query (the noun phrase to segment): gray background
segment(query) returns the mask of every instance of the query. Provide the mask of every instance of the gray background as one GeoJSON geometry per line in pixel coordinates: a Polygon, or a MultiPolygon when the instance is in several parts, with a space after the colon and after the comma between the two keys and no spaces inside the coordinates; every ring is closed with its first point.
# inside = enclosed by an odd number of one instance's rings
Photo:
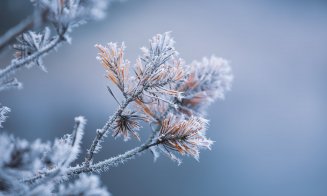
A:
{"type": "MultiPolygon", "coordinates": [[[[327,98],[326,80],[327,68],[327,1],[293,1],[289,0],[265,1],[249,1],[235,0],[231,1],[209,0],[198,1],[176,0],[133,0],[121,3],[114,3],[109,9],[105,20],[85,25],[73,32],[73,44],[64,46],[44,59],[50,73],[45,73],[35,68],[18,73],[17,77],[24,83],[24,89],[7,91],[0,94],[0,102],[13,109],[5,126],[11,133],[30,140],[38,138],[45,140],[60,136],[69,131],[73,125],[73,118],[78,115],[83,115],[88,119],[83,150],[89,145],[97,128],[101,127],[117,106],[106,90],[106,85],[110,83],[104,78],[104,71],[95,58],[97,52],[93,45],[97,43],[118,42],[125,41],[127,48],[127,57],[133,62],[140,53],[139,47],[146,45],[149,38],[156,33],[171,31],[176,41],[176,48],[187,62],[214,54],[228,59],[232,63],[235,79],[232,92],[228,93],[225,101],[216,102],[208,111],[211,122],[208,136],[215,141],[212,151],[202,151],[199,162],[187,157],[183,158],[183,163],[180,167],[163,156],[154,164],[151,155],[147,153],[101,175],[103,182],[114,195],[212,195],[235,196],[323,196],[327,195],[327,142],[326,102],[327,98]]],[[[32,12],[27,1],[0,1],[1,32],[32,12]]],[[[104,144],[102,152],[97,156],[98,160],[123,152],[139,144],[135,141],[125,143],[120,140],[109,137],[104,144]]],[[[8,50],[0,56],[2,66],[9,63],[13,51],[8,50]]],[[[148,131],[148,127],[142,130],[143,141],[148,131]]]]}

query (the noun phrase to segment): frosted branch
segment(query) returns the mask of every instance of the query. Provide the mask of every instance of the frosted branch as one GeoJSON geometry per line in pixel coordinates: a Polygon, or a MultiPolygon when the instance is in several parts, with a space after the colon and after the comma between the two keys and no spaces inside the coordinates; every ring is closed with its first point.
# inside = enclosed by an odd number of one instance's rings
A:
{"type": "MultiPolygon", "coordinates": [[[[151,143],[153,139],[152,137],[148,137],[150,138],[144,144],[140,146],[125,152],[125,153],[107,159],[91,165],[88,167],[83,166],[85,165],[76,165],[78,166],[68,168],[65,174],[63,175],[72,176],[77,175],[82,173],[97,172],[103,171],[109,169],[109,167],[116,166],[129,160],[140,154],[146,150],[153,146],[158,145],[158,143],[157,142],[151,143]]],[[[46,172],[41,175],[34,176],[30,178],[26,178],[22,180],[21,181],[25,183],[32,184],[39,180],[56,172],[56,170],[51,170],[47,172],[46,172]]]]}
{"type": "MultiPolygon", "coordinates": [[[[209,149],[214,142],[205,136],[208,120],[203,117],[203,109],[218,98],[223,99],[226,91],[230,90],[233,77],[230,66],[226,60],[214,56],[209,59],[204,58],[202,62],[194,62],[188,66],[183,60],[177,57],[177,53],[173,47],[174,42],[169,33],[155,35],[150,41],[150,49],[142,48],[143,55],[137,59],[134,67],[130,69],[130,62],[124,58],[124,44],[119,46],[115,43],[109,43],[108,46],[96,45],[99,50],[98,58],[105,69],[107,78],[120,90],[123,96],[123,100],[119,101],[110,88],[107,89],[119,105],[116,111],[108,119],[101,129],[96,130],[96,135],[86,154],[85,161],[75,166],[71,166],[80,152],[80,145],[84,131],[85,121],[84,117],[76,117],[74,129],[71,134],[67,134],[60,138],[56,138],[53,143],[42,143],[38,140],[32,143],[18,139],[4,133],[0,133],[0,153],[3,157],[0,161],[0,184],[7,180],[5,190],[0,188],[0,192],[22,195],[48,195],[56,192],[60,195],[73,194],[85,195],[89,194],[102,195],[109,195],[107,191],[100,186],[98,178],[94,176],[88,176],[84,173],[101,172],[123,163],[150,149],[156,159],[160,152],[181,164],[178,155],[190,156],[198,160],[201,149],[209,149]],[[140,141],[139,131],[141,127],[140,120],[148,123],[152,129],[148,140],[143,144],[124,153],[98,162],[93,164],[93,156],[102,148],[100,144],[111,129],[113,137],[122,136],[126,142],[132,135],[140,141]],[[59,184],[70,177],[82,174],[78,180],[68,185],[59,184]],[[19,192],[15,192],[15,187],[19,188],[19,192]]],[[[40,62],[41,58],[54,49],[63,41],[67,41],[67,33],[75,22],[80,21],[80,16],[86,16],[89,12],[78,8],[80,2],[88,6],[85,1],[64,0],[60,1],[48,0],[41,0],[45,7],[49,8],[51,14],[49,19],[54,22],[58,35],[49,40],[50,32],[47,28],[41,33],[28,32],[18,38],[18,43],[14,47],[17,59],[0,71],[0,91],[8,88],[20,86],[18,80],[8,78],[19,70],[34,64],[41,66],[40,62]]],[[[0,107],[0,124],[5,121],[8,108],[0,107]]]]}

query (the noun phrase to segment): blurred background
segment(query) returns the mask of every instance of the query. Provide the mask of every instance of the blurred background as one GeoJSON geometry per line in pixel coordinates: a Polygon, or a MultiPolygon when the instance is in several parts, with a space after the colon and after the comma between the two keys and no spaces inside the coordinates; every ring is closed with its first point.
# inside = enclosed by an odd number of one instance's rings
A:
{"type": "MultiPolygon", "coordinates": [[[[88,119],[84,141],[84,150],[89,146],[97,128],[101,128],[109,116],[117,106],[114,100],[107,91],[106,86],[110,83],[105,79],[103,68],[95,58],[97,53],[94,44],[125,41],[127,48],[127,57],[133,62],[140,53],[139,48],[147,44],[150,37],[157,33],[171,31],[176,41],[176,48],[187,62],[213,54],[226,58],[232,63],[235,79],[232,90],[227,95],[225,101],[218,101],[208,110],[208,116],[211,121],[208,133],[209,138],[216,141],[211,151],[201,151],[200,162],[188,157],[183,157],[183,163],[180,167],[162,155],[154,164],[150,152],[101,174],[103,181],[113,195],[173,195],[272,196],[327,196],[327,86],[326,82],[327,68],[327,2],[315,0],[276,0],[272,1],[214,0],[164,0],[131,0],[111,5],[105,20],[90,23],[75,30],[72,35],[73,39],[72,45],[65,45],[56,52],[50,54],[44,60],[49,72],[45,73],[36,68],[19,72],[16,77],[25,84],[23,89],[6,91],[0,94],[0,103],[13,109],[5,126],[8,132],[31,141],[40,138],[44,141],[59,137],[72,130],[74,116],[83,115],[88,119]]],[[[0,2],[0,34],[23,18],[31,14],[32,9],[28,1],[10,0],[0,2]]],[[[107,137],[97,161],[117,154],[140,144],[136,141],[123,142],[121,138],[115,139],[107,137]]],[[[12,50],[7,50],[0,57],[1,66],[8,64],[12,56],[12,50]]],[[[142,133],[144,141],[149,130],[145,127],[142,133]]]]}

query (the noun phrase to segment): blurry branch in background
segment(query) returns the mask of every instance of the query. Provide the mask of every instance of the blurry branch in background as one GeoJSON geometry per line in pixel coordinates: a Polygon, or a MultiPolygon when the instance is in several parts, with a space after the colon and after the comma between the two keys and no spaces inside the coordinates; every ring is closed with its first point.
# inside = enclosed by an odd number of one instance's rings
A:
{"type": "MultiPolygon", "coordinates": [[[[101,172],[125,162],[148,150],[152,153],[155,161],[161,153],[181,165],[181,160],[178,155],[187,155],[199,160],[200,149],[210,149],[213,141],[205,136],[208,125],[205,112],[208,106],[217,99],[224,99],[225,92],[230,90],[233,78],[231,68],[226,60],[214,56],[187,64],[179,56],[174,47],[174,42],[169,33],[155,35],[149,42],[149,46],[141,48],[142,53],[133,65],[124,56],[125,44],[110,43],[105,46],[97,44],[98,58],[106,72],[106,77],[115,85],[107,87],[110,95],[114,98],[118,105],[117,109],[100,130],[96,130],[96,135],[86,153],[84,162],[72,166],[80,152],[80,147],[86,121],[83,117],[76,117],[74,129],[71,134],[67,134],[51,143],[43,143],[38,140],[32,143],[14,137],[0,131],[0,190],[0,194],[33,195],[109,195],[106,189],[101,187],[97,176],[84,174],[94,172],[101,172]],[[143,144],[119,155],[94,163],[94,157],[101,149],[101,144],[110,132],[113,137],[121,137],[126,141],[132,138],[141,141],[139,132],[142,128],[141,122],[148,124],[149,134],[148,138],[143,144]],[[80,176],[76,181],[68,185],[64,184],[71,176],[80,176]],[[122,95],[122,100],[117,99],[112,88],[117,88],[122,95]]],[[[86,19],[94,19],[102,16],[99,7],[104,2],[97,0],[40,0],[34,2],[37,9],[46,10],[45,20],[53,25],[53,29],[46,27],[38,33],[31,31],[25,32],[17,37],[17,43],[12,46],[16,51],[16,57],[11,64],[0,71],[0,90],[22,86],[15,78],[9,78],[19,69],[36,65],[46,72],[46,70],[40,58],[58,46],[62,42],[69,42],[70,38],[68,34],[74,27],[86,19]],[[51,36],[52,30],[56,35],[51,36]]],[[[0,110],[0,128],[6,119],[10,109],[3,106],[0,110]]]]}
{"type": "Polygon", "coordinates": [[[58,47],[63,42],[71,42],[69,35],[73,28],[78,26],[89,20],[96,20],[104,17],[106,8],[108,3],[106,0],[32,0],[35,10],[33,15],[24,20],[16,26],[7,31],[4,35],[0,37],[0,50],[6,47],[15,39],[17,39],[17,41],[12,47],[16,50],[15,57],[9,65],[5,66],[0,72],[0,91],[12,88],[19,88],[22,86],[16,79],[10,78],[14,73],[23,68],[28,68],[37,65],[44,71],[46,71],[45,67],[42,62],[42,57],[58,47]],[[33,28],[41,29],[39,33],[29,30],[33,28]]]}
{"type": "Polygon", "coordinates": [[[6,47],[11,43],[12,43],[17,36],[21,34],[34,27],[34,21],[36,17],[36,16],[32,15],[34,16],[30,16],[22,21],[20,23],[9,30],[3,35],[0,38],[0,51],[4,49],[6,47]]]}

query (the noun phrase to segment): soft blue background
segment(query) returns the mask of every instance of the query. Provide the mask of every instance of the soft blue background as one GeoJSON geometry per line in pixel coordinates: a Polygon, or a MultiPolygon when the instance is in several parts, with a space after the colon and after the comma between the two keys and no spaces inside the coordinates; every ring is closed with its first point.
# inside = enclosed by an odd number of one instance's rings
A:
{"type": "MultiPolygon", "coordinates": [[[[78,115],[84,115],[88,120],[87,131],[84,143],[84,150],[90,143],[96,129],[101,127],[117,106],[106,90],[108,82],[104,77],[104,71],[95,58],[97,52],[93,45],[97,43],[118,42],[125,41],[127,47],[127,56],[132,61],[138,56],[140,47],[147,44],[148,39],[154,34],[172,30],[176,43],[176,47],[187,62],[214,54],[231,60],[235,76],[235,80],[232,92],[228,93],[225,101],[216,102],[208,111],[211,124],[207,135],[216,142],[211,151],[203,151],[199,162],[187,157],[183,158],[183,163],[180,167],[163,156],[154,164],[151,155],[147,153],[120,166],[102,174],[103,182],[114,195],[208,195],[235,196],[327,196],[327,87],[326,83],[327,65],[327,1],[308,1],[274,0],[270,1],[251,1],[235,0],[231,1],[205,0],[201,1],[173,0],[131,0],[126,2],[113,4],[108,11],[108,15],[105,20],[88,24],[74,31],[72,45],[66,45],[44,59],[50,73],[42,73],[38,68],[20,72],[17,76],[24,84],[24,89],[19,91],[12,90],[0,93],[0,102],[12,108],[9,119],[5,126],[11,132],[18,136],[32,140],[40,137],[45,140],[60,136],[69,131],[73,125],[73,118],[78,115]]],[[[25,2],[15,1],[1,1],[1,32],[29,13],[25,2]]],[[[135,141],[125,143],[118,139],[107,138],[102,153],[98,156],[99,160],[123,152],[139,143],[135,141]]],[[[2,65],[9,63],[12,52],[8,50],[0,56],[2,65]]],[[[146,127],[142,134],[144,139],[148,131],[146,127]]]]}

